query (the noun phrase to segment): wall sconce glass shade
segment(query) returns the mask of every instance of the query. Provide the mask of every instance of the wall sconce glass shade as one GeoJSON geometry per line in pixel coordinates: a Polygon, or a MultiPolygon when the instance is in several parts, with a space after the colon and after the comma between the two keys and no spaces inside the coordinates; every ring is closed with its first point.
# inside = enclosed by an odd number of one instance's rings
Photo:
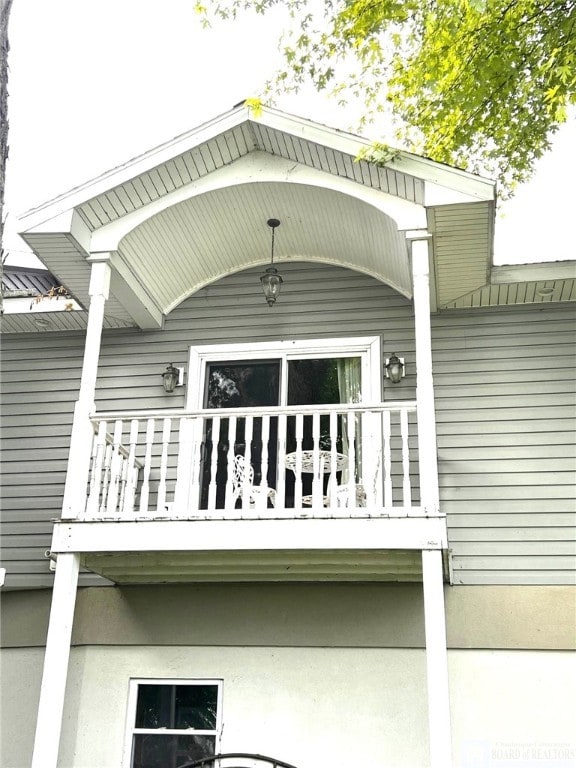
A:
{"type": "Polygon", "coordinates": [[[276,301],[281,289],[281,284],[283,283],[283,279],[275,267],[268,267],[266,271],[260,278],[266,300],[269,306],[272,306],[276,301]]]}
{"type": "Polygon", "coordinates": [[[385,371],[386,369],[386,377],[390,379],[391,382],[395,384],[400,382],[402,377],[405,375],[403,358],[399,358],[395,352],[391,357],[386,360],[385,371]]]}
{"type": "Polygon", "coordinates": [[[166,368],[166,371],[162,374],[164,390],[168,393],[172,393],[176,387],[179,381],[179,369],[174,367],[172,363],[166,368]]]}

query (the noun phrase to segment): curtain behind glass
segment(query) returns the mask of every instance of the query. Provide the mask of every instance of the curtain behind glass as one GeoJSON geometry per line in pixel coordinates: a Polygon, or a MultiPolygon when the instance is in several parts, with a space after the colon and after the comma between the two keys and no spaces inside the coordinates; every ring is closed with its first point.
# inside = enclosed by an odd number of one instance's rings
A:
{"type": "MultiPolygon", "coordinates": [[[[355,357],[353,358],[342,358],[337,360],[337,364],[338,384],[341,403],[352,404],[361,402],[361,358],[355,357]]],[[[360,440],[360,426],[358,422],[356,427],[355,446],[355,463],[357,476],[354,480],[358,481],[361,471],[361,455],[359,450],[360,440]]],[[[342,417],[342,445],[344,454],[348,456],[349,450],[349,444],[347,420],[346,417],[342,417]]],[[[342,473],[342,481],[346,483],[349,479],[347,466],[342,473]]]]}

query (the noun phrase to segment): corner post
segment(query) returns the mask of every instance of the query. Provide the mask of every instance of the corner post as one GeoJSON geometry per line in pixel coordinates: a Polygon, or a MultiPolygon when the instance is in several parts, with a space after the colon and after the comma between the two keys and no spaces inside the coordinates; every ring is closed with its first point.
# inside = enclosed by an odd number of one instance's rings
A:
{"type": "Polygon", "coordinates": [[[110,253],[93,255],[88,259],[92,264],[89,291],[90,301],[82,370],[78,399],[75,404],[70,449],[63,500],[62,518],[71,519],[79,517],[84,510],[85,500],[93,438],[93,432],[89,417],[95,409],[95,390],[103,324],[105,303],[109,295],[110,273],[110,253]]]}
{"type": "MultiPolygon", "coordinates": [[[[80,553],[58,553],[53,590],[32,762],[31,768],[57,768],[70,649],[80,561],[80,553]]],[[[110,275],[109,254],[100,254],[89,258],[92,264],[89,291],[90,301],[79,396],[75,405],[62,511],[62,518],[76,518],[84,511],[93,437],[93,432],[89,417],[94,408],[96,381],[105,306],[109,291],[110,275]]]]}
{"type": "Polygon", "coordinates": [[[79,553],[63,553],[58,555],[52,599],[45,655],[31,768],[56,768],[58,757],[71,638],[79,569],[79,553]]]}
{"type": "Polygon", "coordinates": [[[422,557],[425,625],[427,674],[430,759],[430,768],[448,768],[452,765],[451,744],[451,732],[447,652],[443,579],[442,552],[438,550],[422,550],[422,557]]]}
{"type": "Polygon", "coordinates": [[[421,503],[427,515],[439,515],[439,493],[433,377],[431,336],[429,263],[428,259],[429,247],[427,239],[412,241],[411,245],[415,325],[416,359],[417,380],[416,391],[418,430],[419,469],[421,481],[421,503]]]}

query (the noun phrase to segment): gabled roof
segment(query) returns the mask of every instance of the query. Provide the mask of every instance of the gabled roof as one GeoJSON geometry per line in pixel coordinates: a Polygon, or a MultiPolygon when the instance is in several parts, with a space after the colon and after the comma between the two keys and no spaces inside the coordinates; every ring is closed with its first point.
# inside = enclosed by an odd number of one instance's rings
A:
{"type": "Polygon", "coordinates": [[[367,140],[265,107],[258,115],[243,105],[33,210],[22,217],[22,235],[36,254],[84,305],[88,304],[89,254],[110,253],[113,270],[108,313],[119,324],[160,327],[164,315],[204,285],[236,271],[268,263],[271,234],[265,222],[272,217],[282,221],[276,240],[275,261],[306,260],[338,264],[372,275],[410,298],[411,283],[406,236],[429,236],[434,280],[433,307],[455,307],[461,298],[481,291],[491,280],[495,187],[491,181],[402,151],[384,165],[357,160],[359,152],[371,145],[367,140]]]}

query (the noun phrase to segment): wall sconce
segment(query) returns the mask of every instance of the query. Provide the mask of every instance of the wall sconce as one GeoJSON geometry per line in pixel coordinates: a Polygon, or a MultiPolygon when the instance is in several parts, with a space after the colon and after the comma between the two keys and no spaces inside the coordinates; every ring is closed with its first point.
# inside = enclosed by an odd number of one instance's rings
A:
{"type": "Polygon", "coordinates": [[[399,358],[394,352],[385,362],[385,366],[386,378],[390,379],[391,383],[398,384],[405,374],[404,358],[399,358]]]}
{"type": "Polygon", "coordinates": [[[174,367],[172,363],[171,363],[162,374],[163,386],[166,393],[172,393],[177,386],[182,386],[183,382],[183,368],[174,367]]]}
{"type": "Polygon", "coordinates": [[[268,219],[267,224],[272,229],[271,252],[271,264],[260,278],[261,284],[269,307],[273,306],[280,292],[283,281],[282,277],[273,265],[274,252],[275,228],[280,225],[279,219],[268,219]]]}

